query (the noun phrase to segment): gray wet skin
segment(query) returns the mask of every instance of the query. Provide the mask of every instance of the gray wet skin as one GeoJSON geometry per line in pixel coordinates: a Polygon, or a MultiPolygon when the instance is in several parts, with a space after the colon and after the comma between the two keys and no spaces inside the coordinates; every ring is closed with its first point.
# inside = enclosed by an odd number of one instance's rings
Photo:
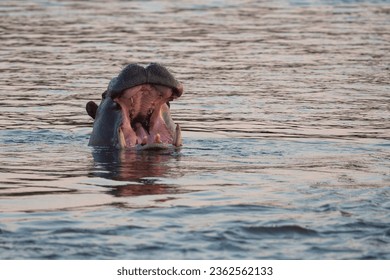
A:
{"type": "Polygon", "coordinates": [[[170,113],[169,102],[181,96],[183,92],[183,87],[164,66],[156,63],[151,63],[147,67],[143,67],[137,64],[130,64],[123,69],[117,77],[113,78],[110,82],[107,90],[103,93],[100,105],[98,106],[92,101],[88,102],[86,108],[89,115],[95,119],[89,142],[89,146],[100,146],[113,147],[127,149],[131,148],[140,149],[144,149],[165,148],[171,146],[177,147],[182,145],[180,125],[174,123],[170,113]]]}

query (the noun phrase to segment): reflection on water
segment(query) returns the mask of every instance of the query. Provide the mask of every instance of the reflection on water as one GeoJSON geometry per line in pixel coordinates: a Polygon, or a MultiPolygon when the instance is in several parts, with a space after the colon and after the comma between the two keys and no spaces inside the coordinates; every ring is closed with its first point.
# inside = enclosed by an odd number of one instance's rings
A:
{"type": "Polygon", "coordinates": [[[132,196],[166,194],[172,193],[172,194],[180,192],[177,187],[159,183],[159,180],[155,178],[170,176],[170,161],[178,161],[180,156],[175,150],[130,151],[119,150],[108,148],[98,148],[93,148],[93,158],[95,163],[90,176],[96,176],[116,181],[123,181],[127,183],[116,187],[108,186],[111,190],[108,193],[118,196],[132,196]]]}
{"type": "Polygon", "coordinates": [[[390,102],[390,6],[388,1],[297,0],[257,1],[164,1],[56,1],[33,0],[0,3],[0,92],[0,259],[47,259],[204,258],[343,259],[389,259],[390,232],[390,163],[390,102]],[[85,112],[85,103],[90,100],[98,102],[109,81],[125,65],[132,62],[147,63],[153,61],[165,64],[184,85],[185,91],[180,99],[171,103],[173,118],[183,127],[183,149],[154,152],[119,151],[87,147],[93,121],[85,112]]]}

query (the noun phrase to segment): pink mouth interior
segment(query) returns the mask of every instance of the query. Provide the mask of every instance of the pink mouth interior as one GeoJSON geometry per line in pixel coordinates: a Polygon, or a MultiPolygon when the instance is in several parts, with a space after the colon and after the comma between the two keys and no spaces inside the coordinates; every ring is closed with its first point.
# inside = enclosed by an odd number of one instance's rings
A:
{"type": "Polygon", "coordinates": [[[120,145],[126,147],[134,147],[135,145],[160,144],[175,144],[176,140],[175,130],[176,126],[173,122],[170,116],[170,111],[167,103],[175,98],[171,88],[158,85],[145,84],[133,87],[126,90],[118,97],[114,99],[120,106],[122,111],[122,124],[120,128],[120,145]]]}

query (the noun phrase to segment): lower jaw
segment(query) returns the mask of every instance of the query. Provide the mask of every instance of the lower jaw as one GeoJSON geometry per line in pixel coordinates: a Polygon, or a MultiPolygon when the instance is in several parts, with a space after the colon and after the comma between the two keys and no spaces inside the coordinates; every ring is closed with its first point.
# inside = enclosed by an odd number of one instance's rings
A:
{"type": "Polygon", "coordinates": [[[151,144],[140,145],[138,144],[134,147],[135,149],[136,150],[164,150],[169,148],[170,147],[174,147],[174,146],[170,144],[160,143],[153,143],[151,144]]]}
{"type": "Polygon", "coordinates": [[[118,133],[118,139],[117,148],[121,149],[125,149],[146,150],[157,150],[166,149],[170,147],[174,147],[176,146],[171,143],[164,143],[160,141],[159,140],[159,134],[156,138],[155,142],[149,143],[145,142],[140,144],[136,143],[135,145],[128,144],[126,140],[125,134],[123,132],[122,128],[119,128],[118,133]]]}

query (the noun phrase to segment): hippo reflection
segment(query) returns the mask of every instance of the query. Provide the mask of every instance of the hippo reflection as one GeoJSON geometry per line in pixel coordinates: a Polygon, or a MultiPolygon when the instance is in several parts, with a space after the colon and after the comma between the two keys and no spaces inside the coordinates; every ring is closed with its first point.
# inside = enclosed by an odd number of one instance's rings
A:
{"type": "Polygon", "coordinates": [[[165,148],[171,146],[177,147],[182,145],[181,132],[180,126],[174,123],[171,117],[169,102],[181,96],[183,92],[183,87],[164,66],[157,63],[151,63],[147,67],[143,67],[137,64],[130,64],[121,71],[118,76],[111,80],[106,91],[102,94],[102,100],[99,106],[92,101],[88,102],[86,108],[89,115],[95,119],[89,142],[90,146],[105,146],[128,149],[128,148],[143,149],[156,149],[165,148]]]}
{"type": "MultiPolygon", "coordinates": [[[[92,150],[94,165],[91,169],[91,176],[95,178],[99,177],[107,179],[110,181],[103,181],[101,185],[108,188],[107,193],[116,196],[162,195],[175,194],[185,192],[176,185],[167,184],[163,183],[161,178],[166,178],[168,173],[172,177],[172,166],[176,166],[176,162],[180,162],[180,153],[173,149],[162,149],[154,151],[147,150],[140,153],[136,151],[132,150],[117,149],[108,147],[97,147],[92,150]],[[103,184],[107,182],[107,186],[103,184]]],[[[170,199],[160,197],[161,200],[170,199]]]]}

